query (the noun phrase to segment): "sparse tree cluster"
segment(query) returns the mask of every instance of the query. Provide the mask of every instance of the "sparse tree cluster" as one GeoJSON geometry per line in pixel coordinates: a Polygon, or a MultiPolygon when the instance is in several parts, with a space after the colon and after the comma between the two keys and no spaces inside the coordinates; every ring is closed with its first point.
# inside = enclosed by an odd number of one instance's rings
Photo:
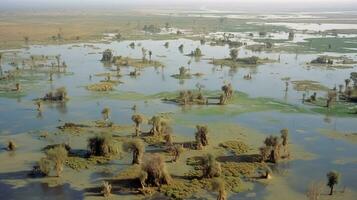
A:
{"type": "Polygon", "coordinates": [[[163,157],[159,154],[151,154],[153,155],[148,155],[142,164],[142,171],[139,178],[141,183],[142,187],[149,186],[158,186],[158,187],[162,185],[169,184],[172,182],[172,179],[166,168],[165,162],[163,157]]]}
{"type": "Polygon", "coordinates": [[[190,51],[192,52],[186,56],[199,57],[203,56],[201,49],[197,47],[194,51],[190,51]]]}
{"type": "Polygon", "coordinates": [[[224,105],[228,102],[227,101],[233,97],[233,88],[231,84],[232,83],[228,83],[228,84],[223,85],[221,89],[222,89],[223,93],[220,97],[220,101],[219,104],[224,105]]]}
{"type": "Polygon", "coordinates": [[[110,119],[110,115],[111,111],[110,108],[106,108],[108,107],[104,108],[101,112],[102,116],[104,121],[108,121],[110,119]]]}
{"type": "Polygon", "coordinates": [[[101,61],[104,62],[111,62],[113,58],[113,55],[112,50],[108,49],[106,50],[102,53],[102,56],[101,61]]]}
{"type": "Polygon", "coordinates": [[[144,151],[145,151],[145,147],[144,144],[141,139],[132,139],[134,140],[130,140],[124,143],[123,144],[123,150],[126,152],[131,152],[133,155],[132,164],[141,164],[144,151]]]}
{"type": "Polygon", "coordinates": [[[68,99],[67,92],[66,88],[64,87],[59,87],[61,88],[57,88],[53,93],[52,91],[48,93],[42,98],[40,99],[43,101],[64,101],[68,99]]]}
{"type": "Polygon", "coordinates": [[[280,138],[276,136],[271,136],[267,137],[264,141],[264,146],[260,147],[259,149],[262,161],[268,161],[273,163],[277,163],[281,158],[289,157],[290,155],[288,147],[288,137],[289,133],[288,129],[282,129],[281,132],[281,136],[280,138]],[[283,147],[285,155],[281,155],[281,151],[280,153],[282,147],[283,147]]]}
{"type": "Polygon", "coordinates": [[[68,154],[68,153],[64,146],[60,145],[46,151],[46,157],[42,158],[41,159],[39,163],[39,167],[42,173],[47,176],[51,173],[52,169],[55,171],[57,177],[59,177],[61,174],[63,170],[64,164],[67,158],[68,154]]]}
{"type": "Polygon", "coordinates": [[[149,124],[153,126],[152,127],[150,131],[151,134],[154,135],[163,136],[167,133],[171,132],[171,127],[169,125],[167,120],[162,116],[156,115],[158,116],[154,116],[149,120],[149,124]]]}
{"type": "Polygon", "coordinates": [[[115,155],[119,153],[119,149],[118,148],[114,142],[112,136],[109,134],[102,134],[104,135],[99,135],[92,137],[88,139],[88,147],[90,155],[95,156],[110,156],[115,155]]]}
{"type": "Polygon", "coordinates": [[[203,149],[203,147],[208,145],[208,136],[207,138],[208,132],[208,127],[206,126],[197,125],[196,128],[197,129],[195,134],[196,144],[196,148],[200,150],[201,149],[203,149]]]}
{"type": "Polygon", "coordinates": [[[204,156],[203,161],[203,177],[208,178],[212,178],[221,176],[222,171],[221,166],[221,165],[212,154],[207,154],[209,155],[204,156]]]}
{"type": "Polygon", "coordinates": [[[183,145],[177,144],[176,145],[172,145],[168,147],[168,152],[171,153],[172,157],[172,160],[170,161],[175,162],[178,160],[184,149],[182,146],[183,145]]]}
{"type": "Polygon", "coordinates": [[[135,135],[138,136],[141,134],[141,124],[142,124],[144,120],[144,116],[140,114],[135,114],[131,117],[133,118],[131,118],[135,125],[135,135]]]}
{"type": "Polygon", "coordinates": [[[189,90],[186,90],[188,91],[180,91],[179,96],[177,99],[177,102],[182,105],[191,105],[196,104],[200,105],[207,104],[208,102],[207,98],[203,96],[202,92],[198,91],[196,95],[193,91],[189,90]]]}
{"type": "Polygon", "coordinates": [[[230,56],[233,61],[236,61],[238,57],[238,50],[236,49],[231,49],[230,52],[230,56]]]}

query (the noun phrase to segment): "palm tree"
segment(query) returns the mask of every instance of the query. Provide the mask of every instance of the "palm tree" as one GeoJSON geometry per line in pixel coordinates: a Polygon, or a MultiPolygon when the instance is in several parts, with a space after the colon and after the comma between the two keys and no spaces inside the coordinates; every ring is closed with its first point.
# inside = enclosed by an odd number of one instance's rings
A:
{"type": "Polygon", "coordinates": [[[173,138],[171,133],[169,133],[164,136],[165,144],[165,145],[169,147],[173,145],[173,138]]]}
{"type": "Polygon", "coordinates": [[[159,116],[153,116],[149,121],[149,125],[150,123],[152,125],[152,129],[150,131],[151,134],[155,135],[159,134],[157,135],[162,135],[163,133],[163,131],[166,125],[167,125],[165,119],[163,117],[159,116]]]}
{"type": "Polygon", "coordinates": [[[212,154],[207,154],[207,155],[203,157],[203,177],[208,178],[218,177],[221,175],[222,171],[221,166],[220,164],[212,154]]]}
{"type": "Polygon", "coordinates": [[[4,53],[0,52],[0,76],[3,76],[3,69],[1,65],[2,58],[3,54],[4,53]]]}
{"type": "Polygon", "coordinates": [[[159,154],[152,154],[147,157],[144,161],[142,165],[142,172],[143,176],[140,176],[140,181],[143,187],[145,183],[152,186],[157,186],[159,187],[164,184],[169,184],[172,182],[172,178],[168,171],[167,171],[164,158],[159,154]]]}
{"type": "Polygon", "coordinates": [[[288,37],[289,40],[293,40],[295,35],[293,31],[290,31],[288,37]]]}
{"type": "Polygon", "coordinates": [[[67,65],[65,61],[62,62],[62,66],[64,73],[66,71],[67,65]]]}
{"type": "Polygon", "coordinates": [[[233,61],[236,61],[238,57],[238,50],[236,49],[231,49],[230,52],[230,56],[233,61]]]}
{"type": "Polygon", "coordinates": [[[345,89],[346,91],[348,87],[351,80],[349,79],[345,79],[345,89]]]}
{"type": "Polygon", "coordinates": [[[40,100],[39,100],[35,102],[35,105],[37,105],[37,111],[41,112],[42,110],[42,104],[40,100]]]}
{"type": "Polygon", "coordinates": [[[139,136],[140,132],[141,134],[141,130],[140,126],[143,122],[144,120],[144,116],[139,114],[134,114],[131,119],[132,119],[132,120],[135,124],[135,132],[136,136],[139,136]]]}
{"type": "Polygon", "coordinates": [[[286,128],[283,129],[279,132],[281,133],[282,145],[284,148],[284,152],[288,154],[289,156],[288,145],[288,140],[289,130],[286,128]]]}
{"type": "Polygon", "coordinates": [[[337,91],[341,94],[343,90],[343,84],[339,84],[338,88],[339,86],[339,91],[337,91]]]}
{"type": "Polygon", "coordinates": [[[165,28],[167,31],[170,27],[169,23],[167,21],[165,24],[165,28]]]}
{"type": "Polygon", "coordinates": [[[34,68],[35,64],[35,56],[31,55],[30,57],[31,61],[31,70],[33,66],[34,68]]]}
{"type": "Polygon", "coordinates": [[[123,144],[123,150],[127,152],[131,152],[133,153],[133,157],[132,164],[140,164],[142,159],[143,154],[145,150],[144,144],[141,139],[135,139],[128,141],[124,143],[123,144]]]}
{"type": "Polygon", "coordinates": [[[57,88],[55,92],[55,98],[56,96],[59,100],[64,101],[67,99],[67,91],[65,87],[59,87],[61,88],[57,88]]]}
{"type": "Polygon", "coordinates": [[[270,147],[264,146],[262,147],[260,147],[259,150],[261,157],[261,162],[263,162],[267,160],[268,160],[270,153],[270,147]]]}
{"type": "Polygon", "coordinates": [[[350,78],[353,82],[354,86],[357,87],[357,72],[351,72],[350,74],[350,78]]]}
{"type": "Polygon", "coordinates": [[[169,42],[165,42],[164,46],[166,47],[164,48],[168,48],[169,46],[169,42]]]}
{"type": "Polygon", "coordinates": [[[280,156],[280,152],[279,151],[280,149],[279,138],[275,136],[269,136],[264,140],[265,148],[270,150],[270,153],[268,157],[269,157],[269,161],[275,163],[279,160],[280,156]]]}
{"type": "Polygon", "coordinates": [[[106,121],[109,119],[111,110],[109,109],[111,108],[104,108],[101,113],[103,117],[103,120],[106,121]]]}
{"type": "Polygon", "coordinates": [[[183,49],[184,45],[182,43],[178,48],[181,54],[182,52],[183,54],[183,49]]]}
{"type": "Polygon", "coordinates": [[[223,95],[220,95],[219,100],[219,104],[221,105],[225,105],[227,101],[227,96],[225,94],[221,94],[223,95]]]}
{"type": "Polygon", "coordinates": [[[140,50],[142,50],[142,61],[144,62],[146,59],[146,55],[147,51],[144,47],[140,50]]]}
{"type": "Polygon", "coordinates": [[[223,85],[221,89],[224,93],[224,95],[228,98],[226,99],[230,99],[233,95],[233,89],[231,83],[229,83],[224,85],[223,85]]]}
{"type": "Polygon", "coordinates": [[[112,135],[105,133],[106,134],[98,135],[94,136],[88,139],[88,146],[90,154],[90,155],[99,156],[105,156],[107,157],[113,155],[117,155],[119,152],[119,150],[116,145],[113,141],[112,135]]]}
{"type": "Polygon", "coordinates": [[[53,81],[53,72],[51,71],[49,75],[50,76],[49,81],[53,81]]]}
{"type": "Polygon", "coordinates": [[[129,44],[129,48],[130,46],[133,50],[135,47],[135,43],[133,42],[129,44]]]}
{"type": "Polygon", "coordinates": [[[331,172],[327,173],[328,182],[327,185],[328,186],[330,187],[330,191],[329,195],[333,195],[333,189],[336,184],[338,184],[339,180],[339,176],[340,176],[338,172],[334,171],[329,171],[331,172]]]}
{"type": "Polygon", "coordinates": [[[182,145],[177,144],[175,145],[170,146],[168,150],[172,155],[173,157],[172,162],[176,162],[182,153],[184,149],[182,145]]]}
{"type": "Polygon", "coordinates": [[[303,93],[302,96],[302,103],[304,104],[305,103],[306,93],[303,93]]]}
{"type": "Polygon", "coordinates": [[[208,127],[206,126],[197,125],[196,127],[197,131],[196,130],[195,137],[196,141],[197,149],[202,149],[203,147],[208,145],[208,137],[207,139],[208,131],[208,127]]]}
{"type": "Polygon", "coordinates": [[[106,81],[109,82],[111,81],[111,74],[109,73],[108,72],[106,81]]]}
{"type": "Polygon", "coordinates": [[[57,62],[57,67],[60,68],[60,65],[61,55],[59,54],[55,56],[55,58],[57,62]]]}
{"type": "Polygon", "coordinates": [[[63,166],[65,162],[67,159],[68,153],[64,146],[62,145],[61,145],[47,151],[46,153],[46,157],[47,163],[50,162],[51,162],[54,164],[54,168],[56,172],[57,177],[59,177],[61,174],[63,170],[63,166]]]}
{"type": "Polygon", "coordinates": [[[150,62],[152,58],[152,51],[150,49],[149,53],[148,51],[150,62]]]}
{"type": "Polygon", "coordinates": [[[330,106],[332,102],[332,101],[336,99],[337,93],[334,91],[329,91],[327,95],[326,107],[329,108],[330,108],[330,106]]]}
{"type": "Polygon", "coordinates": [[[15,145],[14,141],[10,140],[8,143],[7,150],[12,151],[14,151],[16,149],[16,145],[15,145]]]}

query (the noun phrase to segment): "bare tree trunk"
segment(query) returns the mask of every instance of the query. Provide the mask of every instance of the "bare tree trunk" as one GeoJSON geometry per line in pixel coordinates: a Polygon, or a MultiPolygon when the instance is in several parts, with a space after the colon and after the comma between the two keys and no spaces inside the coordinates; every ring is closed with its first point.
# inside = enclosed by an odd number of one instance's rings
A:
{"type": "Polygon", "coordinates": [[[132,164],[140,164],[138,157],[138,152],[139,151],[135,150],[133,152],[133,159],[132,164]]]}

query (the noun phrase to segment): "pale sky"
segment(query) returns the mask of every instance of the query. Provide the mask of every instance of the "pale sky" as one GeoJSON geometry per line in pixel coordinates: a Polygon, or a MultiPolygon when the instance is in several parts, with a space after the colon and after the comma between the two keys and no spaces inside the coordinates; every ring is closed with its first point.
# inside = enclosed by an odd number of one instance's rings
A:
{"type": "Polygon", "coordinates": [[[5,10],[8,8],[27,8],[31,9],[44,8],[110,8],[117,8],[130,7],[134,8],[153,7],[151,8],[170,6],[187,6],[191,8],[198,8],[204,6],[211,9],[218,8],[236,10],[250,8],[248,9],[255,10],[266,9],[273,10],[275,9],[284,10],[284,8],[290,9],[312,10],[310,9],[330,10],[357,10],[357,0],[0,0],[0,9],[5,10]]]}

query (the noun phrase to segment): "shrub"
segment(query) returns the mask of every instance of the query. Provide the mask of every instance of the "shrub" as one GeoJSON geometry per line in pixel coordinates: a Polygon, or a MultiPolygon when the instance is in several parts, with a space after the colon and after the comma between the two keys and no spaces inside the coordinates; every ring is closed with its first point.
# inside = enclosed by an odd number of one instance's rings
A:
{"type": "Polygon", "coordinates": [[[106,156],[115,155],[119,153],[118,149],[113,141],[112,136],[108,134],[104,134],[106,135],[96,136],[93,137],[88,139],[88,146],[90,153],[90,155],[99,156],[106,156]]]}
{"type": "Polygon", "coordinates": [[[16,149],[16,145],[15,144],[11,139],[8,143],[7,150],[12,151],[14,151],[16,149]]]}
{"type": "Polygon", "coordinates": [[[142,156],[144,152],[145,149],[144,144],[141,139],[135,139],[128,141],[123,144],[123,150],[126,152],[131,152],[133,153],[133,157],[132,164],[140,164],[141,162],[142,156]]]}
{"type": "Polygon", "coordinates": [[[146,177],[145,181],[143,183],[148,185],[155,186],[160,186],[163,184],[170,184],[172,180],[172,179],[169,173],[167,172],[165,164],[163,157],[159,154],[152,154],[154,155],[149,155],[145,160],[142,165],[142,170],[144,175],[147,174],[146,177]]]}
{"type": "Polygon", "coordinates": [[[222,171],[220,163],[218,162],[212,154],[207,154],[203,159],[203,177],[208,178],[218,177],[221,175],[222,171]]]}
{"type": "Polygon", "coordinates": [[[67,159],[68,153],[66,149],[62,146],[58,146],[48,150],[46,153],[46,157],[41,159],[39,162],[39,166],[40,170],[44,175],[48,176],[50,173],[52,168],[55,170],[56,174],[56,175],[58,178],[61,174],[63,170],[63,166],[65,162],[67,159]]]}
{"type": "Polygon", "coordinates": [[[103,187],[102,192],[103,196],[107,198],[108,197],[110,196],[112,188],[112,185],[105,181],[103,183],[102,189],[103,187]]]}

